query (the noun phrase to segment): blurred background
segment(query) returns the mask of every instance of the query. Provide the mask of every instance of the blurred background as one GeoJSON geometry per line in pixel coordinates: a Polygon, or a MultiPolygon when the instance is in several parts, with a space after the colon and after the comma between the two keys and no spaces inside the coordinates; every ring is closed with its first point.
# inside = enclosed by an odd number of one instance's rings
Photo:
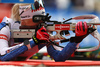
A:
{"type": "MultiPolygon", "coordinates": [[[[98,16],[100,19],[100,0],[43,0],[44,2],[46,13],[48,13],[52,16],[51,19],[52,20],[54,20],[61,21],[61,22],[72,17],[83,15],[93,14],[94,15],[98,16]]],[[[90,60],[100,60],[100,49],[97,50],[92,52],[76,52],[72,54],[71,58],[69,58],[69,60],[73,59],[90,60]]],[[[11,13],[11,9],[14,4],[12,3],[0,3],[0,22],[2,21],[3,17],[8,16],[6,17],[10,17],[11,13]]],[[[82,48],[90,48],[98,45],[99,43],[95,38],[90,35],[86,37],[81,43],[79,47],[82,48]]],[[[51,59],[46,50],[46,47],[42,48],[39,52],[40,53],[36,53],[33,57],[32,55],[31,59],[43,59],[41,60],[51,59]]],[[[100,34],[100,26],[97,26],[98,29],[97,29],[100,34]]],[[[73,32],[69,31],[70,33],[70,37],[74,34],[73,32]]],[[[66,44],[67,43],[62,43],[59,45],[65,46],[66,44]]]]}

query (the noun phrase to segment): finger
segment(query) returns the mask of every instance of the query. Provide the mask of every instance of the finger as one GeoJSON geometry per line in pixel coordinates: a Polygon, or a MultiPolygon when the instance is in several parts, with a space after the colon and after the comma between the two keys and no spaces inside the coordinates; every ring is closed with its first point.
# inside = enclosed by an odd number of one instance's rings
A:
{"type": "Polygon", "coordinates": [[[76,27],[78,28],[76,28],[78,32],[76,33],[81,32],[80,23],[81,22],[78,22],[76,27]]]}
{"type": "Polygon", "coordinates": [[[41,27],[40,31],[41,29],[41,32],[46,32],[47,31],[45,27],[43,27],[45,26],[41,27]]]}
{"type": "Polygon", "coordinates": [[[79,30],[81,33],[82,29],[82,22],[83,21],[79,22],[79,30]]]}
{"type": "Polygon", "coordinates": [[[83,21],[82,24],[83,29],[82,29],[85,33],[85,29],[83,21]]]}
{"type": "Polygon", "coordinates": [[[84,22],[84,27],[85,31],[84,31],[87,35],[88,26],[87,28],[87,24],[88,23],[84,22]]]}
{"type": "Polygon", "coordinates": [[[93,29],[92,27],[90,28],[88,28],[88,33],[87,31],[88,34],[93,32],[97,29],[93,29]]]}
{"type": "Polygon", "coordinates": [[[49,38],[49,34],[45,33],[43,34],[45,38],[49,38]]]}

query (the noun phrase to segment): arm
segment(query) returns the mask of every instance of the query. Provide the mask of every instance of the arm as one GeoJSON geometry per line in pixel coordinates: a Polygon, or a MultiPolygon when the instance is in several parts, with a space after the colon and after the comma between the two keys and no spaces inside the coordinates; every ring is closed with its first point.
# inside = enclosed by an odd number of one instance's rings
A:
{"type": "MultiPolygon", "coordinates": [[[[0,46],[0,48],[1,52],[0,50],[1,57],[0,55],[0,60],[4,61],[8,61],[11,60],[16,57],[30,49],[34,47],[34,45],[35,47],[37,43],[36,42],[34,39],[27,40],[22,43],[12,47],[9,47],[8,42],[10,38],[10,30],[8,26],[6,26],[2,28],[0,32],[0,34],[6,35],[5,36],[6,39],[4,39],[0,38],[0,43],[1,41],[0,46]]],[[[37,38],[39,43],[41,43],[39,40],[39,38],[35,37],[37,38]]],[[[43,29],[39,29],[37,32],[38,32],[42,30],[43,29]]],[[[42,35],[40,32],[39,34],[37,33],[36,34],[37,37],[40,33],[42,35]]],[[[1,37],[3,37],[2,35],[1,37]]],[[[42,42],[42,39],[41,40],[42,42]]],[[[37,52],[37,51],[36,50],[36,52],[37,52]]]]}
{"type": "Polygon", "coordinates": [[[88,30],[88,28],[86,22],[82,23],[83,22],[79,22],[76,24],[75,31],[75,35],[76,33],[75,37],[70,38],[70,42],[62,49],[62,51],[55,50],[52,45],[54,44],[50,43],[47,45],[47,49],[50,56],[53,57],[54,60],[57,61],[64,61],[68,59],[71,55],[74,51],[75,53],[75,51],[77,48],[80,42],[90,33],[94,31],[92,28],[91,32],[87,32],[91,30],[88,30]]]}
{"type": "Polygon", "coordinates": [[[73,43],[69,42],[63,49],[62,51],[57,51],[59,50],[54,49],[53,45],[49,44],[51,45],[47,47],[48,54],[52,57],[53,57],[54,60],[58,62],[60,61],[64,61],[68,59],[71,55],[74,51],[75,53],[75,50],[78,48],[75,46],[78,46],[78,43],[73,43]]]}
{"type": "Polygon", "coordinates": [[[9,47],[8,42],[10,38],[9,39],[10,35],[10,31],[8,26],[4,27],[3,27],[0,32],[0,53],[1,57],[0,55],[0,60],[5,61],[11,60],[21,54],[29,49],[31,49],[31,47],[34,47],[36,45],[34,41],[32,39],[28,40],[27,41],[26,43],[26,41],[22,43],[15,46],[9,47]],[[27,43],[28,41],[30,43],[27,43]]]}

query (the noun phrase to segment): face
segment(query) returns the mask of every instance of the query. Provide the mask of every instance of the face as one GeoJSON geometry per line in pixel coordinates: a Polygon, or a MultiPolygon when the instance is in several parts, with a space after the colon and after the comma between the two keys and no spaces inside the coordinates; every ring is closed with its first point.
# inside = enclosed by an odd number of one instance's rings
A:
{"type": "Polygon", "coordinates": [[[42,22],[33,23],[35,22],[32,21],[32,17],[35,15],[45,15],[45,10],[43,6],[42,6],[40,2],[36,1],[36,3],[23,6],[19,6],[19,10],[21,21],[21,26],[36,26],[40,23],[42,22]]]}

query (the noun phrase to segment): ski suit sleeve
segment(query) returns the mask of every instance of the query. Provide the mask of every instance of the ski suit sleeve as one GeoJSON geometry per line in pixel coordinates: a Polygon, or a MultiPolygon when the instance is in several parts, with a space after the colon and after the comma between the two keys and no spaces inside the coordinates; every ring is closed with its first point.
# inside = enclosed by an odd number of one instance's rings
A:
{"type": "Polygon", "coordinates": [[[61,62],[66,60],[70,57],[73,52],[75,52],[76,48],[77,49],[76,45],[77,47],[77,43],[72,42],[74,43],[69,42],[61,51],[59,51],[55,49],[54,48],[51,44],[47,49],[49,55],[57,62],[61,62]]]}
{"type": "MultiPolygon", "coordinates": [[[[19,44],[11,47],[9,47],[8,42],[10,38],[10,30],[9,26],[4,24],[4,27],[0,22],[0,28],[2,26],[1,30],[0,31],[0,60],[3,61],[7,61],[11,60],[29,49],[26,47],[28,46],[24,45],[24,43],[19,44]]],[[[33,40],[31,38],[29,41],[31,47],[32,47],[36,46],[33,40]]],[[[2,23],[3,23],[3,22],[2,21],[2,23]]]]}

